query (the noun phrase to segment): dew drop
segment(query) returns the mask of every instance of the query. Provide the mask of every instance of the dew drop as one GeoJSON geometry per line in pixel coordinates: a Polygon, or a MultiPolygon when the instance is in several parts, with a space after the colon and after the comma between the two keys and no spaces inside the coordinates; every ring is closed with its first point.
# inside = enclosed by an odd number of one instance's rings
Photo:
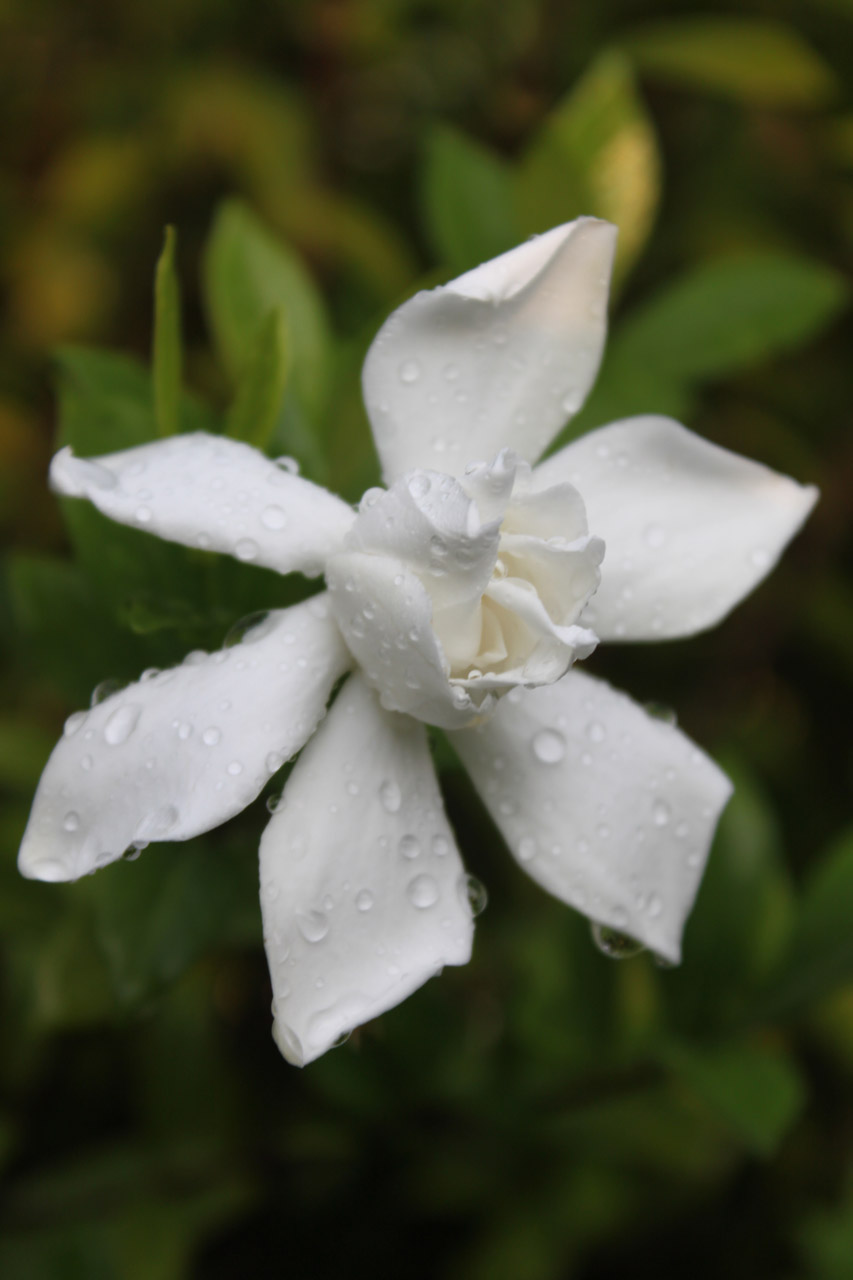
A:
{"type": "Polygon", "coordinates": [[[77,733],[87,718],[87,712],[80,710],[69,715],[64,724],[63,730],[64,736],[70,737],[77,733]]]}
{"type": "Polygon", "coordinates": [[[227,773],[232,776],[237,776],[243,772],[243,766],[240,761],[234,760],[229,763],[227,767],[227,773]]]}
{"type": "Polygon", "coordinates": [[[401,806],[402,801],[402,797],[400,789],[396,782],[390,779],[383,782],[379,789],[380,802],[384,810],[390,814],[394,814],[398,812],[401,806]]]}
{"type": "Polygon", "coordinates": [[[95,707],[125,687],[123,682],[115,678],[108,678],[98,684],[93,691],[90,698],[90,707],[95,707]]]}
{"type": "Polygon", "coordinates": [[[763,570],[768,568],[771,562],[771,554],[764,548],[756,548],[751,551],[749,558],[751,565],[756,568],[763,570]]]}
{"type": "Polygon", "coordinates": [[[662,799],[659,798],[654,801],[652,808],[652,816],[654,824],[658,827],[664,827],[669,824],[671,817],[671,810],[669,805],[662,799]]]}
{"type": "Polygon", "coordinates": [[[265,507],[261,514],[260,519],[261,524],[267,529],[273,531],[278,531],[284,528],[287,523],[287,516],[280,506],[276,505],[270,505],[265,507]]]}
{"type": "Polygon", "coordinates": [[[473,918],[477,917],[485,910],[488,900],[488,893],[483,883],[471,874],[463,874],[459,878],[456,886],[461,903],[469,908],[473,918]]]}
{"type": "Polygon", "coordinates": [[[598,744],[604,741],[606,737],[606,730],[603,724],[597,721],[591,721],[586,727],[585,733],[589,741],[598,744]]]}
{"type": "Polygon", "coordinates": [[[266,756],[265,763],[266,770],[270,774],[274,774],[283,765],[283,758],[280,752],[271,752],[266,756]]]}
{"type": "Polygon", "coordinates": [[[664,704],[652,701],[644,704],[645,711],[653,718],[674,727],[677,725],[677,713],[671,708],[664,704]]]}
{"type": "Polygon", "coordinates": [[[261,610],[248,614],[232,625],[225,636],[222,647],[226,649],[234,647],[239,644],[256,643],[268,636],[273,629],[276,621],[274,614],[268,611],[261,610]]]}
{"type": "Polygon", "coordinates": [[[564,759],[566,751],[566,743],[562,734],[552,729],[543,729],[536,733],[531,742],[531,746],[534,757],[543,764],[557,764],[564,759]]]}
{"type": "Polygon", "coordinates": [[[408,859],[414,859],[420,854],[421,848],[420,842],[415,834],[406,834],[400,839],[398,847],[400,855],[408,859]]]}
{"type": "Polygon", "coordinates": [[[417,360],[407,360],[400,365],[398,371],[401,382],[410,385],[418,381],[421,375],[421,367],[417,360]]]}
{"type": "Polygon", "coordinates": [[[221,738],[221,732],[216,726],[210,726],[203,731],[202,738],[202,742],[207,746],[214,746],[218,744],[221,738]]]}
{"type": "Polygon", "coordinates": [[[269,813],[274,815],[283,805],[283,798],[281,792],[277,792],[267,796],[265,803],[267,809],[269,813]]]}
{"type": "Polygon", "coordinates": [[[437,833],[432,839],[431,846],[433,854],[440,857],[446,856],[450,850],[450,843],[447,838],[437,833]]]}
{"type": "Polygon", "coordinates": [[[518,856],[522,862],[529,862],[535,857],[537,850],[537,844],[535,838],[531,836],[526,836],[521,839],[518,848],[518,856]]]}
{"type": "Polygon", "coordinates": [[[652,918],[658,918],[662,914],[663,908],[663,902],[658,894],[652,893],[649,897],[647,904],[647,913],[652,918]]]}
{"type": "Polygon", "coordinates": [[[80,819],[79,814],[75,811],[69,811],[64,817],[62,825],[64,830],[69,833],[76,831],[80,825],[80,819]]]}
{"type": "Polygon", "coordinates": [[[374,898],[372,893],[368,890],[364,889],[357,894],[355,901],[357,909],[361,912],[366,912],[370,911],[374,904],[374,898]]]}
{"type": "Polygon", "coordinates": [[[593,921],[591,925],[591,932],[593,941],[598,950],[609,958],[617,960],[628,959],[641,953],[645,949],[642,945],[631,937],[603,924],[593,921]]]}
{"type": "Polygon", "coordinates": [[[431,488],[431,482],[430,477],[422,472],[418,472],[408,481],[408,489],[413,498],[418,499],[425,497],[431,488]]]}
{"type": "Polygon", "coordinates": [[[281,470],[291,475],[298,475],[300,470],[300,466],[297,460],[289,456],[280,456],[274,460],[277,467],[281,470]]]}
{"type": "Polygon", "coordinates": [[[257,558],[259,550],[257,543],[253,539],[247,538],[243,538],[236,543],[234,549],[234,553],[237,559],[246,562],[254,561],[257,558]]]}
{"type": "Polygon", "coordinates": [[[145,524],[150,522],[152,518],[152,513],[150,508],[144,505],[140,505],[135,512],[135,518],[140,523],[145,524]]]}
{"type": "Polygon", "coordinates": [[[428,875],[419,875],[410,881],[407,890],[407,896],[412,905],[418,909],[423,910],[430,908],[438,901],[439,895],[438,885],[434,878],[428,875]]]}
{"type": "Polygon", "coordinates": [[[322,911],[310,911],[309,913],[297,913],[297,924],[300,932],[306,941],[313,944],[321,942],[329,934],[329,922],[327,917],[322,911]]]}
{"type": "Polygon", "coordinates": [[[130,703],[116,709],[107,720],[103,731],[105,740],[111,745],[116,746],[125,743],[136,727],[141,713],[141,705],[130,703]]]}

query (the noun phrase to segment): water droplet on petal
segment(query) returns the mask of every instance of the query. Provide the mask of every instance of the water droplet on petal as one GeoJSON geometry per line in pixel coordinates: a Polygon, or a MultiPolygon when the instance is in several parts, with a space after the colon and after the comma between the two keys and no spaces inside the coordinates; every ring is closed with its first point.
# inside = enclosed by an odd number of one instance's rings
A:
{"type": "Polygon", "coordinates": [[[482,882],[472,875],[462,874],[457,883],[457,889],[459,897],[463,905],[467,905],[471,912],[472,917],[476,918],[485,910],[488,900],[488,893],[482,882]]]}
{"type": "Polygon", "coordinates": [[[421,848],[418,838],[413,834],[406,834],[400,839],[398,847],[400,854],[407,859],[414,859],[420,854],[421,848]]]}
{"type": "Polygon", "coordinates": [[[135,517],[138,522],[144,524],[149,523],[152,518],[152,513],[150,508],[144,505],[140,505],[135,512],[135,517]]]}
{"type": "Polygon", "coordinates": [[[234,553],[236,558],[244,562],[249,562],[254,560],[258,557],[259,549],[257,544],[253,539],[247,538],[243,538],[238,541],[234,548],[234,553]]]}
{"type": "Polygon", "coordinates": [[[374,901],[373,893],[366,889],[359,892],[356,897],[355,901],[357,909],[361,912],[368,912],[373,907],[374,901]]]}
{"type": "Polygon", "coordinates": [[[605,955],[612,959],[620,960],[630,958],[639,954],[644,950],[643,945],[631,937],[603,924],[593,921],[591,925],[591,934],[596,947],[605,955]]]}
{"type": "Polygon", "coordinates": [[[384,810],[390,814],[397,813],[401,807],[402,797],[400,789],[396,782],[392,780],[386,780],[380,785],[379,792],[380,801],[384,810]]]}
{"type": "Polygon", "coordinates": [[[542,763],[555,764],[563,760],[566,752],[566,743],[562,734],[555,730],[549,729],[543,729],[536,733],[531,742],[532,751],[536,759],[542,763]]]}
{"type": "Polygon", "coordinates": [[[273,531],[278,531],[283,529],[287,523],[287,516],[281,507],[277,505],[269,505],[262,510],[260,517],[260,521],[264,528],[273,531]]]}
{"type": "Polygon", "coordinates": [[[417,875],[409,884],[407,888],[407,896],[412,905],[418,909],[425,910],[435,905],[439,898],[439,890],[437,882],[430,875],[417,875]]]}
{"type": "Polygon", "coordinates": [[[771,554],[764,548],[756,548],[751,551],[749,558],[750,562],[755,568],[763,570],[767,569],[770,565],[771,561],[771,554]]]}
{"type": "Polygon", "coordinates": [[[652,808],[652,815],[654,824],[659,827],[663,827],[669,824],[671,817],[671,811],[670,807],[664,800],[659,798],[654,801],[652,808]]]}
{"type": "Polygon", "coordinates": [[[422,472],[417,472],[411,478],[408,483],[408,489],[413,498],[417,500],[426,496],[431,488],[431,480],[429,476],[422,472]]]}
{"type": "Polygon", "coordinates": [[[232,776],[239,776],[243,771],[243,766],[240,761],[234,760],[229,763],[227,767],[227,773],[232,776]]]}
{"type": "Polygon", "coordinates": [[[526,836],[521,839],[518,848],[518,855],[520,860],[524,862],[530,862],[537,852],[537,843],[534,837],[530,836],[526,836]]]}
{"type": "Polygon", "coordinates": [[[214,746],[219,743],[221,736],[220,730],[215,726],[210,726],[203,731],[202,738],[203,743],[208,746],[214,746]]]}
{"type": "Polygon", "coordinates": [[[652,918],[658,918],[662,914],[663,908],[663,902],[658,894],[652,893],[649,897],[647,905],[647,913],[652,918]]]}
{"type": "Polygon", "coordinates": [[[92,692],[90,700],[90,707],[95,707],[125,687],[125,683],[117,678],[108,678],[98,684],[92,692]]]}
{"type": "Polygon", "coordinates": [[[653,718],[661,721],[673,727],[677,725],[677,713],[671,708],[664,704],[652,701],[644,704],[645,711],[653,718]]]}
{"type": "Polygon", "coordinates": [[[275,814],[283,805],[283,797],[281,792],[277,792],[267,796],[265,803],[267,809],[270,814],[275,814]]]}
{"type": "Polygon", "coordinates": [[[77,711],[68,716],[64,724],[63,732],[66,737],[71,737],[80,729],[87,718],[87,711],[77,711]]]}
{"type": "Polygon", "coordinates": [[[130,703],[116,709],[107,720],[103,731],[105,740],[111,745],[115,746],[125,743],[136,727],[141,713],[142,708],[137,704],[130,703]]]}
{"type": "Polygon", "coordinates": [[[447,838],[442,835],[438,834],[432,837],[431,846],[433,854],[440,857],[446,856],[450,850],[450,843],[447,838]]]}
{"type": "Polygon", "coordinates": [[[329,932],[329,922],[327,916],[322,912],[314,910],[307,913],[297,913],[297,924],[300,932],[305,940],[310,943],[318,943],[325,939],[329,932]]]}
{"type": "Polygon", "coordinates": [[[421,375],[421,368],[418,361],[412,359],[406,361],[401,364],[398,371],[401,382],[410,385],[418,381],[421,375]]]}
{"type": "Polygon", "coordinates": [[[287,473],[293,475],[298,475],[300,470],[300,466],[297,460],[289,456],[280,456],[274,460],[276,466],[287,473]]]}
{"type": "Polygon", "coordinates": [[[227,633],[223,642],[223,649],[231,648],[239,644],[256,643],[268,636],[274,628],[276,620],[275,615],[268,611],[261,610],[248,614],[232,625],[227,633]]]}
{"type": "Polygon", "coordinates": [[[597,744],[603,742],[606,737],[606,730],[603,724],[597,721],[592,721],[586,727],[586,736],[589,741],[597,744]]]}
{"type": "Polygon", "coordinates": [[[69,811],[64,817],[62,825],[64,830],[69,833],[76,831],[80,825],[80,819],[79,814],[75,811],[69,811]]]}

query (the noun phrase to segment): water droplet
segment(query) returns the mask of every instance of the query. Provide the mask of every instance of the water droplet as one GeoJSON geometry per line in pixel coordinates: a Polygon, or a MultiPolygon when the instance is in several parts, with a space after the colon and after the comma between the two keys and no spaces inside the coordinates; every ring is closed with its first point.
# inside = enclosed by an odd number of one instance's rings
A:
{"type": "Polygon", "coordinates": [[[506,564],[502,559],[498,558],[495,563],[493,575],[498,581],[507,577],[508,571],[506,564]]]}
{"type": "Polygon", "coordinates": [[[322,912],[314,910],[307,913],[297,913],[297,924],[300,932],[305,940],[310,943],[318,943],[325,939],[329,932],[329,922],[327,916],[322,912]]]}
{"type": "Polygon", "coordinates": [[[439,898],[439,890],[437,882],[429,875],[417,875],[409,884],[407,888],[407,896],[412,905],[418,909],[425,910],[435,905],[439,898]]]}
{"type": "Polygon", "coordinates": [[[92,692],[90,700],[90,707],[95,707],[125,687],[125,683],[115,678],[108,678],[98,684],[92,692]]]}
{"type": "Polygon", "coordinates": [[[582,402],[582,396],[579,388],[572,388],[564,392],[560,403],[562,410],[567,414],[571,415],[577,412],[582,402]]]}
{"type": "Polygon", "coordinates": [[[421,848],[420,842],[415,834],[406,834],[400,839],[398,847],[400,854],[407,859],[414,859],[420,854],[421,848]]]}
{"type": "Polygon", "coordinates": [[[238,541],[234,548],[234,555],[241,561],[248,562],[257,558],[259,550],[257,543],[253,539],[247,538],[243,538],[238,541]]]}
{"type": "Polygon", "coordinates": [[[243,764],[239,761],[235,760],[230,762],[227,767],[227,773],[232,776],[237,776],[243,772],[243,764]]]}
{"type": "Polygon", "coordinates": [[[606,737],[606,730],[603,724],[597,721],[592,721],[586,727],[585,733],[589,741],[597,744],[603,742],[606,737]]]}
{"type": "Polygon", "coordinates": [[[130,703],[116,709],[107,720],[103,731],[105,740],[111,745],[115,746],[123,744],[130,736],[136,727],[141,713],[142,708],[137,704],[130,703]]]}
{"type": "Polygon", "coordinates": [[[162,807],[145,817],[139,824],[136,831],[134,844],[142,841],[146,846],[149,842],[164,838],[177,822],[179,817],[178,809],[173,806],[168,805],[162,807]]]}
{"type": "Polygon", "coordinates": [[[69,811],[64,817],[62,825],[64,830],[69,833],[76,831],[80,825],[80,819],[79,814],[75,811],[69,811]]]}
{"type": "Polygon", "coordinates": [[[175,726],[178,738],[183,741],[188,740],[191,735],[193,730],[191,724],[187,722],[177,722],[175,726]]]}
{"type": "Polygon", "coordinates": [[[644,708],[651,717],[674,727],[677,725],[677,713],[671,708],[664,704],[652,701],[644,704],[644,708]]]}
{"type": "Polygon", "coordinates": [[[261,524],[267,529],[273,531],[278,531],[284,528],[287,523],[287,517],[282,508],[277,505],[270,505],[265,507],[261,514],[260,519],[261,524]]]}
{"type": "Polygon", "coordinates": [[[566,752],[566,743],[562,734],[552,729],[543,729],[536,733],[531,742],[532,751],[536,759],[542,763],[549,764],[557,764],[563,760],[566,752]]]}
{"type": "Polygon", "coordinates": [[[223,648],[228,649],[240,644],[256,643],[270,634],[275,625],[276,619],[274,614],[268,611],[261,610],[248,614],[232,625],[228,631],[223,642],[223,648]]]}
{"type": "Polygon", "coordinates": [[[276,792],[267,796],[265,803],[267,809],[270,814],[275,814],[283,805],[283,797],[281,792],[276,792]]]}
{"type": "Polygon", "coordinates": [[[650,524],[644,531],[643,537],[647,546],[652,549],[658,549],[663,546],[666,540],[666,533],[662,526],[655,524],[650,524]]]}
{"type": "Polygon", "coordinates": [[[70,737],[77,733],[87,719],[87,712],[80,710],[69,715],[64,724],[63,732],[66,737],[70,737]]]}
{"type": "Polygon", "coordinates": [[[298,475],[300,470],[300,466],[297,460],[289,456],[280,456],[274,460],[276,467],[285,472],[291,475],[298,475]]]}
{"type": "Polygon", "coordinates": [[[654,801],[652,808],[652,815],[654,824],[659,827],[663,827],[669,824],[671,817],[671,810],[669,805],[662,799],[659,798],[654,801]]]}
{"type": "Polygon", "coordinates": [[[644,950],[643,945],[629,936],[601,923],[593,921],[591,925],[591,932],[594,944],[602,953],[612,959],[620,960],[630,958],[639,954],[644,950]]]}
{"type": "Polygon", "coordinates": [[[426,496],[431,488],[431,481],[429,476],[422,472],[417,472],[411,478],[408,483],[408,489],[413,498],[417,500],[426,496]]]}
{"type": "Polygon", "coordinates": [[[482,678],[483,674],[481,670],[473,666],[468,672],[467,679],[472,680],[477,680],[482,678]]]}
{"type": "Polygon", "coordinates": [[[385,496],[385,490],[380,487],[370,487],[363,495],[359,503],[359,511],[362,512],[369,510],[376,505],[377,502],[385,496]]]}
{"type": "Polygon", "coordinates": [[[82,757],[80,762],[81,768],[86,771],[90,771],[93,766],[93,756],[87,754],[82,757]]]}
{"type": "Polygon", "coordinates": [[[654,919],[661,916],[663,909],[663,902],[658,894],[652,893],[649,897],[647,904],[647,912],[650,917],[654,919]]]}
{"type": "Polygon", "coordinates": [[[457,883],[457,889],[461,902],[470,909],[472,917],[476,918],[485,910],[488,900],[488,893],[482,882],[472,875],[462,874],[457,883]]]}
{"type": "Polygon", "coordinates": [[[397,813],[401,807],[402,797],[400,789],[396,782],[392,780],[386,780],[381,785],[379,789],[379,795],[381,804],[383,808],[387,813],[392,814],[397,813]]]}
{"type": "Polygon", "coordinates": [[[283,765],[283,756],[278,752],[271,752],[266,756],[265,763],[266,770],[270,774],[274,774],[283,765]]]}
{"type": "Polygon", "coordinates": [[[140,505],[135,512],[135,517],[138,522],[144,524],[149,523],[152,518],[152,513],[150,508],[144,505],[140,505]]]}
{"type": "Polygon", "coordinates": [[[518,855],[521,861],[528,862],[537,854],[537,843],[534,837],[530,836],[526,836],[521,839],[518,848],[518,855]]]}
{"type": "Polygon", "coordinates": [[[214,746],[218,744],[221,738],[221,731],[215,726],[210,726],[203,731],[202,738],[203,743],[208,746],[214,746]]]}
{"type": "Polygon", "coordinates": [[[751,564],[756,568],[764,570],[768,568],[771,562],[771,554],[764,548],[756,548],[751,551],[749,558],[751,564]]]}
{"type": "Polygon", "coordinates": [[[433,854],[440,857],[446,856],[450,850],[450,843],[447,838],[442,835],[438,834],[432,837],[431,846],[433,854]]]}
{"type": "Polygon", "coordinates": [[[368,890],[364,889],[357,894],[355,901],[357,909],[361,912],[368,912],[374,906],[374,898],[372,893],[368,890]]]}
{"type": "Polygon", "coordinates": [[[402,383],[410,385],[417,382],[421,374],[421,368],[418,361],[411,359],[402,363],[399,368],[399,376],[402,383]]]}

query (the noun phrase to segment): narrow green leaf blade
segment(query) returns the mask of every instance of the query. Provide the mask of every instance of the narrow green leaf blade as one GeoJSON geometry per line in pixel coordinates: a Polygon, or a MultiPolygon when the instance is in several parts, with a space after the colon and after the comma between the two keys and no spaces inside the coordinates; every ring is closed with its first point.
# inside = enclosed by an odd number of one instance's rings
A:
{"type": "Polygon", "coordinates": [[[247,442],[262,450],[268,445],[279,419],[288,375],[289,347],[285,315],[282,308],[274,307],[260,324],[253,348],[240,376],[236,394],[227,417],[226,433],[233,438],[247,442]]]}
{"type": "Polygon", "coordinates": [[[438,125],[427,136],[421,183],[426,231],[437,259],[455,273],[460,273],[511,248],[521,238],[514,215],[511,179],[507,167],[500,158],[487,148],[451,127],[438,125]]]}
{"type": "Polygon", "coordinates": [[[155,311],[153,353],[153,368],[155,411],[158,436],[164,437],[175,434],[180,430],[180,414],[182,359],[181,313],[180,292],[176,269],[176,232],[170,225],[166,230],[163,249],[157,264],[155,278],[155,311]]]}

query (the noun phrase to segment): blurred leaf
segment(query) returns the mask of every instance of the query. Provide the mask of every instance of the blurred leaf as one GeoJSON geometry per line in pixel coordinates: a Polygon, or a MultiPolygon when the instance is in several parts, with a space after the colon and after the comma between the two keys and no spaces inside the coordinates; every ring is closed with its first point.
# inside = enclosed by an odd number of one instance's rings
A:
{"type": "Polygon", "coordinates": [[[435,125],[427,137],[422,176],[422,204],[427,232],[436,258],[455,274],[463,272],[510,249],[520,238],[515,224],[510,174],[504,162],[486,147],[447,125],[435,125]]]}
{"type": "Polygon", "coordinates": [[[626,44],[641,69],[690,87],[714,90],[756,106],[809,107],[822,106],[838,87],[832,70],[801,37],[794,27],[767,19],[747,17],[706,17],[697,15],[648,24],[627,38],[626,44]]]}
{"type": "Polygon", "coordinates": [[[180,429],[182,350],[180,293],[175,264],[176,236],[174,228],[170,226],[166,230],[163,250],[157,264],[155,278],[155,308],[153,354],[153,370],[155,413],[157,432],[160,437],[176,434],[180,429]]]}
{"type": "Polygon", "coordinates": [[[595,424],[636,413],[659,412],[679,416],[680,408],[689,402],[690,383],[732,375],[807,342],[843,308],[849,296],[841,276],[819,263],[791,254],[755,252],[703,263],[694,268],[631,313],[612,336],[599,380],[583,413],[572,423],[572,435],[595,424]]]}
{"type": "Polygon", "coordinates": [[[615,223],[620,230],[615,271],[617,280],[627,272],[641,250],[652,227],[660,195],[660,160],[655,132],[635,84],[630,64],[621,54],[611,52],[601,56],[568,96],[553,110],[523,158],[517,176],[516,201],[523,234],[539,233],[581,215],[595,215],[615,223]]]}
{"type": "Polygon", "coordinates": [[[10,558],[8,569],[13,612],[21,640],[25,641],[27,662],[39,668],[40,678],[47,686],[57,688],[70,703],[86,703],[93,686],[106,676],[135,674],[144,666],[145,654],[134,637],[121,630],[104,607],[87,578],[76,565],[54,558],[20,554],[10,558]]]}
{"type": "Polygon", "coordinates": [[[84,1026],[103,1021],[113,1012],[114,1006],[107,968],[94,939],[90,915],[82,906],[77,893],[73,890],[64,894],[64,911],[58,913],[52,926],[23,936],[6,958],[27,1021],[40,1028],[56,1028],[84,1026]]]}
{"type": "Polygon", "coordinates": [[[209,318],[219,351],[232,378],[237,382],[249,363],[257,344],[260,328],[275,307],[283,311],[292,345],[291,387],[302,407],[312,416],[318,411],[326,393],[329,335],[322,299],[298,257],[274,237],[247,207],[236,201],[226,201],[216,215],[205,254],[204,286],[209,318]]]}
{"type": "Polygon", "coordinates": [[[842,983],[853,979],[853,930],[851,926],[851,904],[853,900],[853,829],[848,829],[821,860],[813,876],[806,886],[790,943],[768,987],[767,997],[769,1010],[776,1014],[808,1004],[842,983]]]}
{"type": "Polygon", "coordinates": [[[727,1122],[745,1145],[756,1154],[768,1157],[772,1155],[803,1108],[807,1095],[804,1081],[791,1059],[784,1053],[753,1044],[737,1044],[704,1048],[680,1044],[667,1047],[663,1054],[664,1059],[675,1073],[727,1122]]]}
{"type": "Polygon", "coordinates": [[[225,432],[233,438],[247,442],[262,450],[269,444],[279,417],[288,374],[289,346],[285,316],[281,307],[272,309],[261,323],[254,346],[238,380],[237,392],[228,414],[225,432]]]}
{"type": "Polygon", "coordinates": [[[796,1231],[802,1252],[807,1260],[809,1280],[848,1280],[853,1272],[853,1180],[848,1176],[848,1185],[838,1204],[831,1207],[810,1212],[803,1223],[799,1224],[796,1231]]]}
{"type": "Polygon", "coordinates": [[[135,360],[121,354],[76,346],[65,346],[58,350],[60,417],[59,444],[70,445],[83,456],[104,454],[146,443],[157,436],[152,381],[149,371],[135,360]]]}
{"type": "Polygon", "coordinates": [[[722,815],[696,903],[685,931],[683,964],[676,970],[660,972],[660,985],[677,1025],[696,1033],[707,1030],[709,1023],[726,1026],[748,1015],[755,995],[786,943],[793,915],[793,895],[784,859],[778,821],[771,804],[741,760],[726,757],[722,763],[735,784],[734,793],[722,815]]]}
{"type": "Polygon", "coordinates": [[[132,865],[122,861],[102,871],[85,885],[93,907],[98,937],[106,957],[117,996],[123,1004],[136,1005],[182,974],[201,953],[227,933],[235,916],[246,909],[248,902],[257,914],[257,869],[252,850],[231,851],[205,841],[147,848],[132,865]]]}

